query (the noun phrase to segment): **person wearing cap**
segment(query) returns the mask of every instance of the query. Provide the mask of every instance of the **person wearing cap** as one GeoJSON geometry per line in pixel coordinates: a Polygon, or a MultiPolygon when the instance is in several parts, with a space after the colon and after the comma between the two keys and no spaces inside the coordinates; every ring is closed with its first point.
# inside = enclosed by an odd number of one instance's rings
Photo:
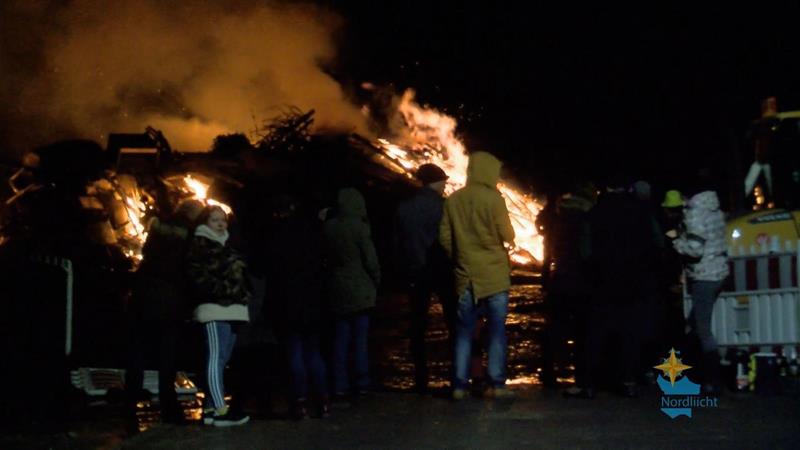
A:
{"type": "Polygon", "coordinates": [[[665,193],[664,201],[661,204],[662,210],[664,214],[664,220],[663,225],[666,230],[676,230],[680,225],[682,221],[682,209],[684,205],[684,201],[681,192],[677,190],[670,190],[665,193]]]}
{"type": "Polygon", "coordinates": [[[508,309],[510,282],[510,261],[508,247],[513,246],[515,235],[504,199],[497,188],[503,163],[488,152],[474,152],[469,157],[466,186],[452,194],[445,202],[439,235],[439,241],[454,264],[456,293],[458,297],[455,330],[453,400],[460,400],[465,398],[469,382],[469,363],[472,346],[472,337],[476,323],[481,316],[486,316],[486,324],[488,355],[488,375],[490,386],[484,395],[495,398],[506,398],[514,396],[505,386],[507,345],[505,325],[508,309]]]}
{"type": "Polygon", "coordinates": [[[407,288],[411,309],[410,349],[415,367],[415,389],[422,394],[427,391],[428,382],[427,355],[425,341],[425,335],[428,324],[428,310],[432,294],[436,294],[442,305],[449,333],[452,338],[452,326],[455,301],[452,292],[452,269],[447,257],[438,241],[439,226],[442,216],[444,200],[443,196],[448,176],[441,168],[433,164],[424,164],[416,171],[416,178],[422,183],[422,187],[413,196],[399,205],[395,215],[395,249],[399,266],[407,288]]]}
{"type": "Polygon", "coordinates": [[[660,312],[663,343],[661,350],[662,355],[677,343],[683,341],[685,326],[685,321],[683,309],[681,276],[683,272],[683,257],[672,247],[672,242],[683,230],[683,207],[685,203],[681,191],[668,189],[661,204],[660,224],[669,242],[664,251],[661,268],[659,272],[659,287],[662,298],[662,311],[660,312]]]}

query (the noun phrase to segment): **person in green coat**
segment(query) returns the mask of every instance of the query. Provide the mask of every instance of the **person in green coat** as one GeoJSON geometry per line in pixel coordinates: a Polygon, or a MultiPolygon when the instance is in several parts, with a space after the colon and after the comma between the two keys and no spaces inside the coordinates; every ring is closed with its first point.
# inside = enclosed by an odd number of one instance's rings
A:
{"type": "Polygon", "coordinates": [[[488,374],[491,385],[487,396],[504,397],[512,395],[505,387],[506,377],[506,341],[505,324],[508,308],[508,293],[510,286],[510,261],[506,244],[513,245],[514,232],[504,200],[496,186],[499,180],[502,163],[494,156],[485,152],[477,152],[470,155],[466,186],[452,194],[445,202],[439,236],[441,244],[455,265],[456,292],[459,297],[457,309],[454,363],[453,399],[460,400],[466,395],[468,384],[469,363],[473,331],[478,318],[486,315],[488,336],[488,374]]]}
{"type": "Polygon", "coordinates": [[[347,372],[348,351],[351,341],[353,342],[354,378],[357,393],[366,393],[370,383],[368,364],[367,340],[369,321],[368,311],[375,306],[377,287],[380,282],[380,269],[367,218],[367,212],[364,199],[360,192],[350,187],[338,191],[336,216],[324,224],[324,234],[326,266],[328,273],[326,288],[330,308],[335,317],[335,329],[333,363],[334,381],[334,392],[337,397],[345,396],[350,389],[350,381],[347,372]]]}

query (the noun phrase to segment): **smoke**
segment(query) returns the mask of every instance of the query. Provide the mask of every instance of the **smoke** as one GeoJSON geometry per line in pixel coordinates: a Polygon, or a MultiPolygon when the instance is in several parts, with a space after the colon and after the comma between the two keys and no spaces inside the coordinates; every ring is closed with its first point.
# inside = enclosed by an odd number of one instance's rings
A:
{"type": "Polygon", "coordinates": [[[346,99],[342,87],[321,68],[335,60],[336,52],[333,37],[342,20],[332,12],[306,4],[263,1],[241,1],[221,7],[203,1],[131,0],[108,2],[99,0],[49,1],[5,1],[0,8],[3,19],[0,78],[0,100],[5,105],[0,115],[0,142],[21,149],[58,138],[81,137],[103,141],[109,132],[141,132],[147,124],[162,130],[174,147],[184,150],[208,150],[213,137],[221,133],[248,132],[287,105],[316,110],[316,127],[364,132],[367,128],[361,111],[346,99]]]}

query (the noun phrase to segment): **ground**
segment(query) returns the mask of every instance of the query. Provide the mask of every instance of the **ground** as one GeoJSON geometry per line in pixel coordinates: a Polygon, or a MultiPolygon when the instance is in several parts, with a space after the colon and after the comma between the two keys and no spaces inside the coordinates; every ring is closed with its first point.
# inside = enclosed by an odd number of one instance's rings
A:
{"type": "Polygon", "coordinates": [[[563,399],[558,391],[526,386],[516,388],[517,398],[510,401],[495,401],[472,397],[457,404],[443,397],[394,392],[380,392],[353,405],[337,408],[329,419],[310,419],[299,422],[277,419],[255,418],[244,426],[224,429],[194,425],[184,426],[156,425],[143,432],[126,431],[121,422],[101,412],[105,407],[98,406],[97,413],[74,425],[70,437],[32,439],[8,436],[0,440],[3,448],[41,448],[211,449],[297,448],[302,449],[367,449],[390,448],[404,449],[541,448],[641,448],[645,449],[692,448],[797,449],[800,436],[797,421],[800,411],[800,400],[795,396],[762,397],[751,394],[728,394],[721,396],[717,409],[695,409],[692,418],[682,417],[671,419],[659,410],[660,394],[655,387],[646,389],[638,399],[627,399],[603,392],[594,400],[563,399]]]}

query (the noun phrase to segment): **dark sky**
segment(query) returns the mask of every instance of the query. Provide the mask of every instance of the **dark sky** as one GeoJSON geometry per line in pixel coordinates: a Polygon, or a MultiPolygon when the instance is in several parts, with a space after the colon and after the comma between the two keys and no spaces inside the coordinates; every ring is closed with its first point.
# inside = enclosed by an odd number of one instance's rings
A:
{"type": "Polygon", "coordinates": [[[557,8],[518,3],[472,6],[453,1],[430,2],[330,2],[348,20],[342,35],[340,66],[332,69],[340,79],[369,80],[417,89],[421,101],[459,113],[472,121],[462,121],[462,132],[535,180],[564,180],[564,174],[604,171],[607,166],[623,166],[635,175],[668,178],[687,169],[714,165],[723,177],[733,142],[743,135],[747,123],[759,116],[759,101],[770,94],[778,97],[780,110],[800,109],[800,32],[800,9],[797,4],[702,10],[690,5],[648,6],[637,9],[612,9],[570,4],[557,8]]]}

